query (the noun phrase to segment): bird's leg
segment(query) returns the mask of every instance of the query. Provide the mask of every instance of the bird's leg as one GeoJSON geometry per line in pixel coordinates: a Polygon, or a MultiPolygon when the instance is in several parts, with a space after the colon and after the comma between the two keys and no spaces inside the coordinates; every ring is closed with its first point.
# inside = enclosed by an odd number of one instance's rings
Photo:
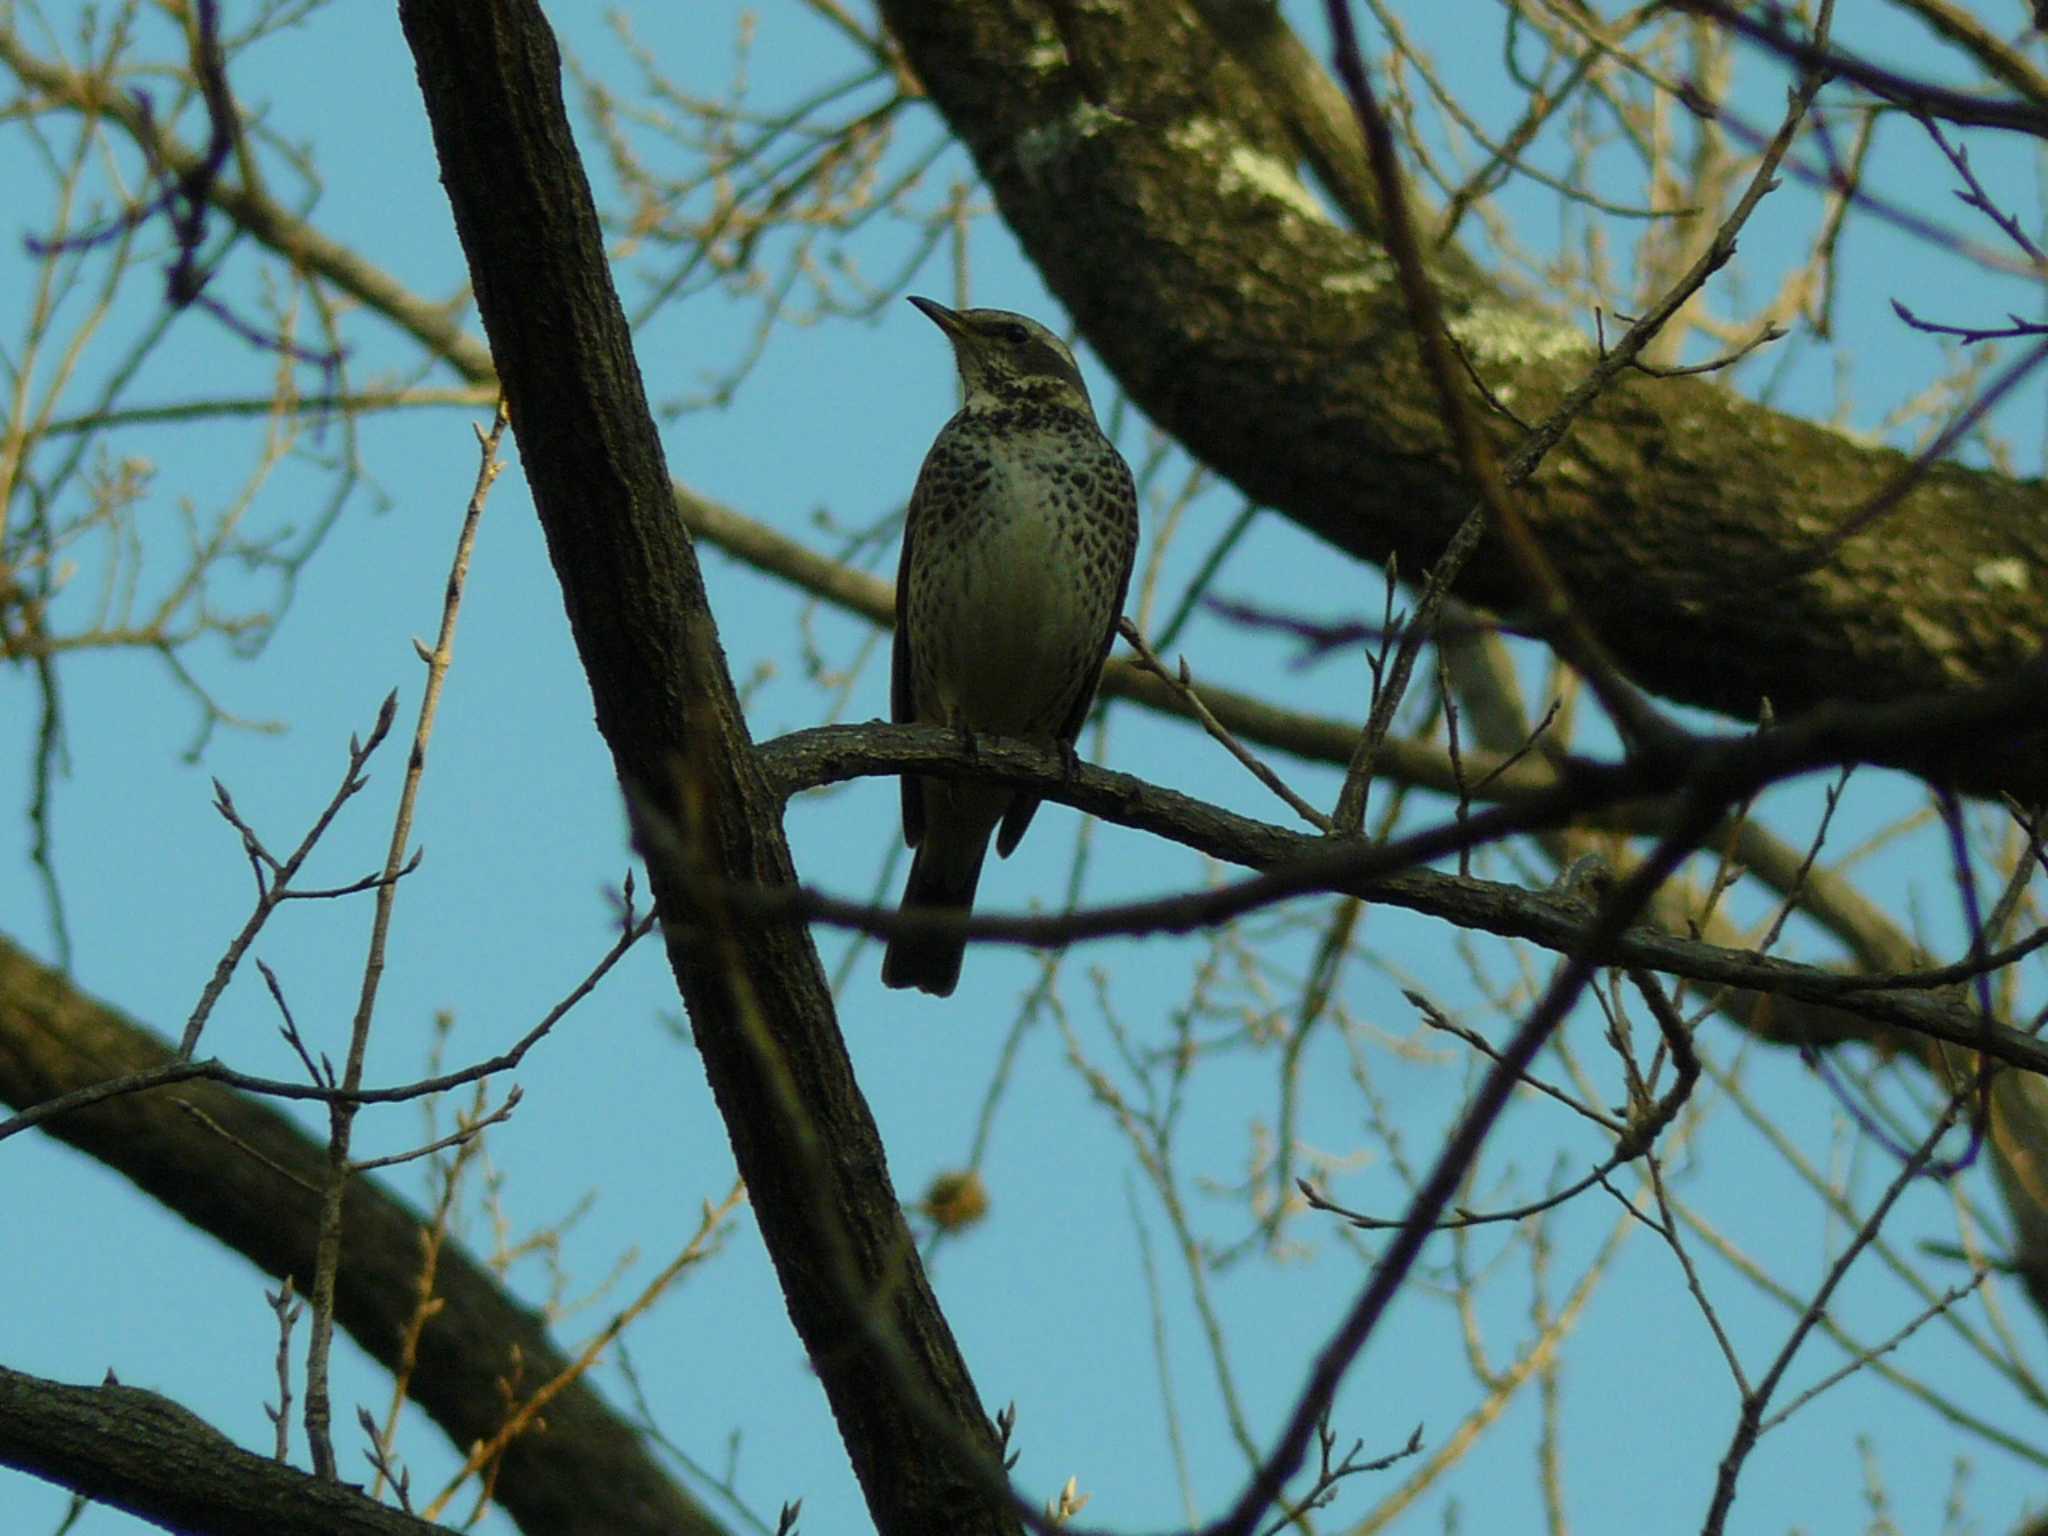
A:
{"type": "Polygon", "coordinates": [[[1078,779],[1081,765],[1076,746],[1074,742],[1062,739],[1055,742],[1061,761],[1063,781],[1070,785],[1078,779]]]}

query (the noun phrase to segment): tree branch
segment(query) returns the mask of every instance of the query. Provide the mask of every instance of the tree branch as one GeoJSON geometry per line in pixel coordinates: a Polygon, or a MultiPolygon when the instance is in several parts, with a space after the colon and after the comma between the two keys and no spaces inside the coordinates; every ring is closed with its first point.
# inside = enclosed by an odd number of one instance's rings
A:
{"type": "Polygon", "coordinates": [[[400,18],[416,60],[438,157],[568,617],[649,870],[673,969],[792,1319],[820,1377],[878,1529],[889,1536],[1012,1531],[1015,1522],[987,1496],[989,1470],[999,1465],[995,1437],[922,1268],[890,1180],[877,1129],[854,1080],[815,947],[800,924],[740,924],[722,892],[795,884],[777,802],[762,779],[723,658],[693,549],[673,512],[669,480],[561,95],[559,52],[534,0],[401,0],[400,18]]]}
{"type": "Polygon", "coordinates": [[[428,1536],[446,1529],[371,1500],[353,1485],[324,1481],[272,1459],[242,1449],[184,1407],[154,1392],[116,1384],[88,1387],[45,1380],[0,1367],[0,1461],[170,1529],[202,1536],[428,1536]]]}
{"type": "MultiPolygon", "coordinates": [[[[1362,559],[1428,570],[1472,500],[1426,383],[1384,251],[1327,219],[1293,173],[1298,151],[1254,83],[1185,0],[1150,0],[1078,13],[1060,34],[1067,56],[1048,63],[1036,5],[1018,0],[955,7],[882,0],[882,11],[931,95],[993,189],[1004,217],[1094,346],[1147,414],[1240,488],[1362,559]],[[1091,99],[1086,82],[1111,82],[1113,97],[1091,99]]],[[[1937,464],[1883,522],[1844,545],[1820,571],[1799,570],[1823,533],[1876,494],[1908,459],[1741,400],[1708,379],[1629,375],[1591,406],[1522,495],[1528,524],[1595,631],[1633,681],[1665,696],[1752,719],[1767,696],[1782,715],[1831,698],[1876,700],[1994,680],[2023,663],[2048,639],[2048,522],[2038,484],[1937,464]],[[1787,573],[1760,594],[1759,570],[1787,573]]],[[[1533,420],[1551,410],[1583,375],[1594,349],[1578,328],[1512,302],[1460,252],[1434,251],[1431,275],[1450,330],[1490,389],[1533,420]]],[[[1958,771],[1961,788],[2033,798],[2048,779],[2048,733],[2016,726],[2011,739],[1958,771]]],[[[1469,600],[1512,611],[1530,600],[1507,561],[1480,553],[1458,588],[1469,600]]],[[[1499,452],[1513,452],[1515,428],[1489,418],[1499,452]]]]}
{"type": "MultiPolygon", "coordinates": [[[[910,771],[996,779],[1267,875],[1264,880],[1118,907],[1039,917],[975,916],[961,925],[971,936],[1020,944],[1045,945],[1132,933],[1186,932],[1284,897],[1340,891],[1571,955],[1584,947],[1588,913],[1567,896],[1433,871],[1421,865],[1453,851],[1574,820],[1573,792],[1562,786],[1548,805],[1509,807],[1381,844],[1329,839],[1253,820],[1130,777],[1084,764],[1071,773],[1058,755],[1019,741],[978,737],[971,758],[943,727],[830,726],[791,734],[761,747],[764,769],[783,793],[871,774],[910,771]]],[[[1809,1006],[1770,1025],[1771,1036],[1810,1042],[1871,1035],[1866,1019],[1927,1039],[1979,1050],[2037,1073],[2048,1073],[2048,1044],[2009,1026],[1991,1023],[1940,989],[1867,991],[1868,980],[1636,926],[1626,930],[1597,959],[1749,991],[1724,1005],[1737,1015],[1785,1009],[1784,998],[1809,1006]]],[[[759,891],[750,898],[761,911],[806,914],[882,935],[916,923],[960,922],[956,919],[906,919],[891,911],[806,893],[759,891]]]]}

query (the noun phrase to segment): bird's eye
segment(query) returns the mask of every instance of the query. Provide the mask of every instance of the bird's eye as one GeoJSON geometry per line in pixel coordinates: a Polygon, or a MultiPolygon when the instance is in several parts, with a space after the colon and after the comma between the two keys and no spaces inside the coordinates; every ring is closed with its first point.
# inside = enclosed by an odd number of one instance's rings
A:
{"type": "Polygon", "coordinates": [[[1026,327],[1015,322],[1003,325],[998,333],[1005,341],[1014,346],[1022,346],[1030,340],[1030,334],[1026,327]]]}

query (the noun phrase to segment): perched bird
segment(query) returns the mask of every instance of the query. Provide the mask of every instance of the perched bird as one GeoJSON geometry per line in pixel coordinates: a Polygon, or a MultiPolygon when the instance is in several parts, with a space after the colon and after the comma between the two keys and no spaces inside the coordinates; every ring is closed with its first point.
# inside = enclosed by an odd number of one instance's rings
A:
{"type": "MultiPolygon", "coordinates": [[[[955,311],[923,297],[909,300],[949,337],[966,394],[962,408],[942,428],[925,458],[909,505],[897,585],[891,719],[1045,741],[1071,752],[1099,681],[1132,574],[1139,527],[1136,494],[1129,466],[1098,428],[1084,381],[1068,348],[1045,327],[1021,315],[993,309],[955,311]]],[[[997,785],[906,774],[902,782],[903,833],[915,852],[902,909],[970,910],[991,834],[1004,857],[1016,848],[1039,804],[1037,797],[997,785]]],[[[881,971],[885,985],[947,996],[956,987],[965,947],[962,937],[903,934],[889,940],[881,971]]]]}

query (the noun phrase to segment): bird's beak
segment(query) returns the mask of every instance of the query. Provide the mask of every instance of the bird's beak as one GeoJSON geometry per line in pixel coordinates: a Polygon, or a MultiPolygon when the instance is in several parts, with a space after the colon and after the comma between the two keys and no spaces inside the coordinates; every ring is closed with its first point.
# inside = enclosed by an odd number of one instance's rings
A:
{"type": "Polygon", "coordinates": [[[970,328],[959,313],[928,298],[913,295],[907,297],[909,302],[944,331],[949,338],[957,342],[966,338],[972,334],[970,328]]]}

